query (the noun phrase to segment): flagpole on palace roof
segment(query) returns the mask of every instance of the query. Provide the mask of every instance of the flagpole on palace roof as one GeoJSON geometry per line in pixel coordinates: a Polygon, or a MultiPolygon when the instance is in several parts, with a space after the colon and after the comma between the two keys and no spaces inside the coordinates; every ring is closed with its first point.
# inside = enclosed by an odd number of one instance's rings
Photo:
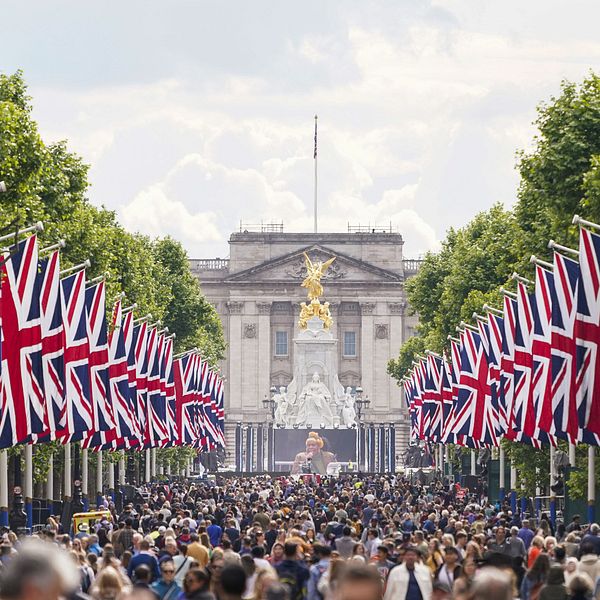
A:
{"type": "Polygon", "coordinates": [[[314,233],[317,233],[318,229],[317,221],[318,217],[317,208],[317,149],[317,123],[318,117],[316,114],[314,118],[315,120],[314,147],[314,233]]]}

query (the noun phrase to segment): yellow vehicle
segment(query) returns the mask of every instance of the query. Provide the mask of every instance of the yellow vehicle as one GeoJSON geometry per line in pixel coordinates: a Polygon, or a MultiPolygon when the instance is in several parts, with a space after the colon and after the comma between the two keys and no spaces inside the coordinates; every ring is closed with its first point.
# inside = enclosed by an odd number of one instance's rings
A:
{"type": "Polygon", "coordinates": [[[74,513],[72,520],[73,534],[76,535],[79,533],[87,533],[91,531],[92,527],[95,523],[104,519],[112,522],[112,514],[107,510],[100,510],[102,511],[97,511],[78,513],[74,513]]]}

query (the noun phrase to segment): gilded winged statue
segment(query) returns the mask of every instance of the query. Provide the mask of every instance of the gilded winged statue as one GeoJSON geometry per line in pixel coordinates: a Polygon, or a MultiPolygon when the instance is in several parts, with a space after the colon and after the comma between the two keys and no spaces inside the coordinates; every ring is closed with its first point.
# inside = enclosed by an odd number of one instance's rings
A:
{"type": "Polygon", "coordinates": [[[324,262],[318,261],[312,262],[306,252],[304,252],[305,261],[305,265],[307,269],[307,275],[300,286],[307,288],[308,292],[308,297],[310,300],[317,299],[323,295],[324,290],[320,282],[329,266],[333,263],[336,257],[333,257],[324,262]]]}

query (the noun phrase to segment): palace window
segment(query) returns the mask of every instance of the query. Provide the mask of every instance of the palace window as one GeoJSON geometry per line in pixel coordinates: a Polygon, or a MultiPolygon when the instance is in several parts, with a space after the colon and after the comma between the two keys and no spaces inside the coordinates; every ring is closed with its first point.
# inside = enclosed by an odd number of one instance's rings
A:
{"type": "Polygon", "coordinates": [[[288,331],[275,331],[275,356],[288,356],[288,331]]]}
{"type": "Polygon", "coordinates": [[[347,357],[356,357],[356,331],[345,331],[344,336],[343,355],[347,357]]]}

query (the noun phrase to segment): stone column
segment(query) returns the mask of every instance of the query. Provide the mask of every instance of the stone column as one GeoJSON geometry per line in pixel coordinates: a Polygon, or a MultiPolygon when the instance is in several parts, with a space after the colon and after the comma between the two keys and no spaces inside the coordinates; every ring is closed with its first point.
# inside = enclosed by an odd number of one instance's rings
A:
{"type": "Polygon", "coordinates": [[[270,322],[271,306],[271,302],[257,302],[256,306],[258,314],[258,378],[257,383],[258,389],[257,400],[259,413],[263,409],[262,404],[262,400],[265,394],[270,395],[270,391],[271,383],[270,379],[271,369],[271,355],[272,357],[271,342],[272,335],[270,322]]]}
{"type": "MultiPolygon", "coordinates": [[[[389,318],[389,328],[387,352],[388,358],[397,357],[401,346],[404,340],[404,325],[406,305],[406,301],[388,302],[389,318]]],[[[397,416],[401,410],[405,415],[404,404],[401,395],[401,389],[391,377],[387,376],[387,383],[389,402],[388,408],[390,413],[397,416]]],[[[378,331],[376,324],[376,335],[384,335],[380,328],[378,331]]],[[[387,360],[382,361],[387,365],[387,360]]]]}
{"type": "MultiPolygon", "coordinates": [[[[361,342],[360,355],[361,385],[364,391],[364,396],[368,395],[371,400],[371,407],[375,408],[376,398],[375,369],[374,326],[374,312],[377,305],[373,302],[363,302],[360,304],[361,312],[361,325],[360,338],[361,342]]],[[[368,413],[362,418],[369,417],[368,413]]],[[[343,345],[343,338],[339,343],[343,345]]]]}
{"type": "Polygon", "coordinates": [[[230,396],[229,400],[230,412],[236,416],[241,416],[242,407],[242,314],[244,306],[244,302],[240,301],[230,301],[227,305],[229,316],[229,392],[230,396]]]}

